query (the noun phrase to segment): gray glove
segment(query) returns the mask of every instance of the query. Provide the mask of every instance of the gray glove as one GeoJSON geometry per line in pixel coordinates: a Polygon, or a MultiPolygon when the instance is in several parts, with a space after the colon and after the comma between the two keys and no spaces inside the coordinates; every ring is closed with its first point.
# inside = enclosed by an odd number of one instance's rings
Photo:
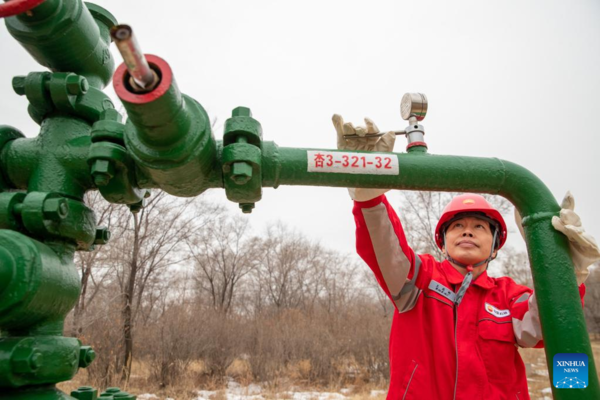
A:
{"type": "MultiPolygon", "coordinates": [[[[353,123],[345,123],[342,117],[338,114],[334,114],[332,120],[337,133],[337,146],[339,150],[353,150],[383,152],[392,152],[395,141],[395,132],[388,132],[384,135],[380,137],[368,137],[371,135],[378,134],[379,130],[373,121],[369,118],[365,118],[365,127],[360,126],[354,127],[353,123]],[[346,139],[344,136],[357,134],[361,138],[346,139]]],[[[386,193],[389,189],[348,188],[350,196],[353,200],[360,201],[367,201],[386,193]]]]}
{"type": "MultiPolygon", "coordinates": [[[[569,240],[571,255],[575,270],[578,285],[581,285],[587,278],[589,274],[589,266],[600,260],[600,250],[594,238],[583,228],[580,218],[574,211],[575,200],[569,190],[565,196],[561,204],[560,217],[554,216],[552,219],[552,224],[555,229],[566,235],[569,240]]],[[[524,238],[524,234],[521,222],[521,217],[515,208],[515,217],[519,230],[524,238]]]]}

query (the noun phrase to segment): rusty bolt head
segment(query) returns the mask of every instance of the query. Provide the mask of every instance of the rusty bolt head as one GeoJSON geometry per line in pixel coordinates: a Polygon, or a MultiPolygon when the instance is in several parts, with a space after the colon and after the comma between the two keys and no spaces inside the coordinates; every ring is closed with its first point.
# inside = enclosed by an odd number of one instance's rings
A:
{"type": "Polygon", "coordinates": [[[79,95],[84,94],[88,91],[89,87],[89,83],[85,77],[74,74],[69,74],[66,79],[66,84],[67,92],[71,95],[79,95]]]}
{"type": "Polygon", "coordinates": [[[67,200],[63,198],[51,198],[44,201],[43,206],[43,212],[44,218],[57,222],[64,220],[68,216],[69,210],[67,200]]]}
{"type": "Polygon", "coordinates": [[[28,374],[36,372],[43,364],[43,354],[33,348],[23,347],[15,350],[11,358],[11,361],[13,372],[19,374],[28,374]]]}
{"type": "Polygon", "coordinates": [[[89,346],[81,346],[80,350],[79,361],[79,367],[82,368],[87,368],[94,360],[96,356],[96,354],[94,350],[89,346]]]}
{"type": "Polygon", "coordinates": [[[100,228],[96,229],[96,234],[94,244],[102,245],[107,244],[110,239],[111,235],[110,231],[105,227],[98,227],[100,228]]]}
{"type": "Polygon", "coordinates": [[[252,166],[245,162],[234,162],[232,165],[231,178],[236,184],[241,185],[247,183],[252,177],[252,166]]]}
{"type": "Polygon", "coordinates": [[[232,110],[232,117],[243,116],[248,117],[252,117],[252,115],[251,110],[247,107],[239,106],[232,110]]]}
{"type": "Polygon", "coordinates": [[[12,87],[16,94],[20,96],[25,95],[25,84],[26,76],[14,76],[12,80],[12,87]]]}

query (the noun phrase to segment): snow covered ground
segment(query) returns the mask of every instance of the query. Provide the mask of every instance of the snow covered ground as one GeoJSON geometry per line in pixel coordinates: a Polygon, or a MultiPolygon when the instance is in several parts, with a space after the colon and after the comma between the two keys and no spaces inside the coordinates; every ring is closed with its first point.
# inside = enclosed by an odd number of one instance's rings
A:
{"type": "MultiPolygon", "coordinates": [[[[225,390],[216,391],[200,390],[196,391],[197,397],[193,400],[266,400],[265,393],[260,385],[252,384],[248,386],[243,386],[231,380],[225,390]]],[[[305,400],[342,400],[349,399],[352,389],[342,389],[338,392],[297,391],[285,391],[275,394],[269,392],[268,399],[305,400]]],[[[163,400],[155,394],[142,394],[137,396],[137,400],[163,400]]],[[[380,397],[385,395],[386,391],[380,390],[373,390],[370,394],[371,397],[380,397]]],[[[178,400],[171,398],[167,398],[164,400],[178,400]]]]}

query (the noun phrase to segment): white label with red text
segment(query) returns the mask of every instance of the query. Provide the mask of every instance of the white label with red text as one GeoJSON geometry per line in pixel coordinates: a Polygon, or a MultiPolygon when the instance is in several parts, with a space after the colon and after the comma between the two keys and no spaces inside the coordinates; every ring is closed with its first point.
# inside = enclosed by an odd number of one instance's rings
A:
{"type": "Polygon", "coordinates": [[[346,173],[355,174],[399,175],[399,170],[398,160],[397,155],[381,153],[356,153],[340,152],[318,151],[307,151],[308,163],[308,172],[346,173]]]}

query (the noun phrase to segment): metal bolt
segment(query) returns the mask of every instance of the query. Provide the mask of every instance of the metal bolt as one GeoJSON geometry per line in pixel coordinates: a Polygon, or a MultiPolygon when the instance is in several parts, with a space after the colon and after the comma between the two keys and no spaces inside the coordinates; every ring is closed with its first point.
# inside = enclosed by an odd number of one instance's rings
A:
{"type": "Polygon", "coordinates": [[[239,106],[241,107],[236,107],[236,108],[232,110],[232,117],[243,116],[248,117],[252,117],[252,115],[251,110],[247,107],[239,106]]]}
{"type": "Polygon", "coordinates": [[[252,212],[252,210],[255,206],[255,204],[253,203],[240,203],[239,206],[241,209],[243,213],[248,214],[252,212]]]}
{"type": "Polygon", "coordinates": [[[16,94],[20,96],[25,95],[25,84],[26,76],[14,76],[12,80],[12,87],[16,94]]]}
{"type": "Polygon", "coordinates": [[[110,231],[105,227],[99,227],[96,231],[95,239],[94,244],[102,245],[107,244],[110,239],[111,235],[110,231]]]}
{"type": "Polygon", "coordinates": [[[81,346],[80,348],[79,359],[79,367],[82,368],[87,368],[94,360],[96,356],[96,354],[94,350],[89,346],[81,346]]]}
{"type": "Polygon", "coordinates": [[[51,198],[46,200],[43,204],[43,212],[44,218],[57,222],[64,220],[68,216],[69,210],[67,200],[63,198],[51,198]]]}
{"type": "Polygon", "coordinates": [[[232,165],[232,173],[231,178],[237,185],[242,185],[248,182],[252,177],[252,166],[245,162],[234,162],[232,165]]]}
{"type": "Polygon", "coordinates": [[[106,186],[114,175],[114,167],[112,162],[108,160],[98,159],[94,161],[91,169],[91,173],[93,177],[95,185],[98,187],[106,186]]]}
{"type": "Polygon", "coordinates": [[[121,392],[120,388],[116,387],[110,387],[109,389],[108,387],[104,393],[113,395],[121,392]]]}
{"type": "Polygon", "coordinates": [[[66,79],[66,84],[67,92],[72,95],[79,95],[84,94],[88,91],[89,87],[89,83],[85,77],[73,74],[69,74],[66,79]]]}
{"type": "Polygon", "coordinates": [[[43,355],[38,351],[31,348],[18,348],[13,354],[11,361],[13,372],[19,374],[26,374],[33,373],[41,367],[43,363],[43,355]]]}

